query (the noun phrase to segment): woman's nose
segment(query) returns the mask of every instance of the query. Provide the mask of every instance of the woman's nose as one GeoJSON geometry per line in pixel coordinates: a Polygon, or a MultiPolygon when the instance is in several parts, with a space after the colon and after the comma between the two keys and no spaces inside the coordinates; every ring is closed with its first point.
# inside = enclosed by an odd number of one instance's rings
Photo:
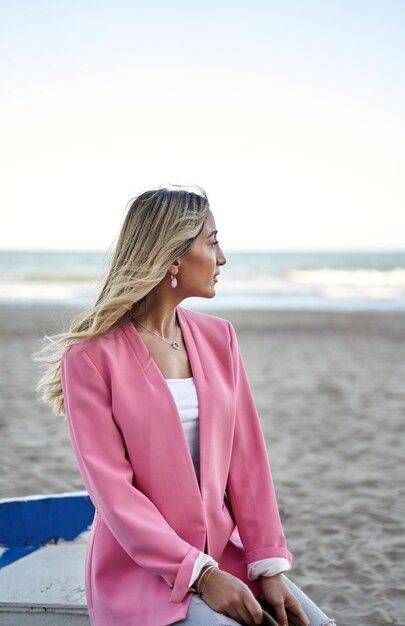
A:
{"type": "Polygon", "coordinates": [[[221,248],[218,245],[217,252],[217,265],[220,266],[224,265],[226,263],[226,259],[223,253],[221,248]]]}

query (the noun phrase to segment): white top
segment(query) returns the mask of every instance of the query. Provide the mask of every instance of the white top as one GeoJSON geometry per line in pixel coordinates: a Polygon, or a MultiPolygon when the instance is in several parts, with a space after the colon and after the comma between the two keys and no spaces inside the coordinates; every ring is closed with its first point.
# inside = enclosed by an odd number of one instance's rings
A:
{"type": "Polygon", "coordinates": [[[200,456],[199,451],[200,447],[199,436],[199,419],[198,400],[196,388],[193,377],[181,379],[166,379],[167,383],[175,401],[179,414],[190,453],[194,466],[198,481],[200,480],[200,456]]]}
{"type": "MultiPolygon", "coordinates": [[[[193,377],[188,378],[174,379],[166,379],[166,381],[176,404],[198,480],[200,480],[200,456],[199,451],[200,447],[199,434],[199,417],[198,398],[195,383],[193,377]]],[[[274,557],[260,560],[249,564],[248,577],[251,581],[257,579],[260,575],[271,576],[290,569],[290,565],[287,559],[274,557]]],[[[189,586],[191,587],[203,567],[210,564],[217,564],[215,560],[201,551],[194,564],[193,570],[189,586]]]]}

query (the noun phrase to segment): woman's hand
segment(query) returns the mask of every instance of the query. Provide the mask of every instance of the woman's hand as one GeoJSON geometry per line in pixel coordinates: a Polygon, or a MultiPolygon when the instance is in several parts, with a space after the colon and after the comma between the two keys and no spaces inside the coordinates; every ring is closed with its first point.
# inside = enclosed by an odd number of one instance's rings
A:
{"type": "Polygon", "coordinates": [[[239,622],[243,621],[249,626],[254,626],[262,623],[263,617],[263,612],[260,605],[253,595],[247,585],[237,578],[216,567],[213,571],[206,574],[206,581],[202,580],[201,587],[203,590],[203,599],[213,610],[228,616],[239,622]]]}
{"type": "Polygon", "coordinates": [[[298,617],[305,626],[309,626],[310,623],[300,604],[294,595],[290,590],[284,581],[282,575],[279,574],[271,577],[260,577],[260,582],[262,593],[265,599],[273,608],[276,614],[276,620],[280,626],[287,626],[288,622],[286,611],[287,608],[290,613],[298,617]]]}

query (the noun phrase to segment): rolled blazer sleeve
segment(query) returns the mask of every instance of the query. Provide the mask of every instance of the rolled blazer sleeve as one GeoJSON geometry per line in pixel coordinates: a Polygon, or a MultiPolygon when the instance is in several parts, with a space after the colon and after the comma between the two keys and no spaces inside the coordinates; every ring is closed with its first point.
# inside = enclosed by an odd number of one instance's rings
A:
{"type": "Polygon", "coordinates": [[[110,389],[85,349],[79,349],[77,344],[65,352],[61,361],[62,385],[71,440],[83,481],[102,520],[119,543],[136,563],[162,576],[172,588],[170,601],[181,602],[189,590],[188,585],[199,551],[179,537],[169,525],[150,499],[133,486],[133,468],[126,456],[125,444],[113,418],[110,389]]]}
{"type": "Polygon", "coordinates": [[[286,542],[281,523],[263,433],[233,327],[229,324],[230,337],[234,371],[236,396],[236,418],[231,460],[227,486],[227,492],[247,558],[248,565],[256,561],[268,558],[279,557],[292,561],[292,554],[287,550],[286,542]]]}

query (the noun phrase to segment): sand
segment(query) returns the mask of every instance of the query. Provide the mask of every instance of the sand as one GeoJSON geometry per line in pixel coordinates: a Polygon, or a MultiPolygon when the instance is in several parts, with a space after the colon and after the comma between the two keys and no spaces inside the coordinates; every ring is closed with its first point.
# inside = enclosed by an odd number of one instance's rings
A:
{"type": "MultiPolygon", "coordinates": [[[[291,577],[327,612],[334,616],[340,626],[405,624],[405,488],[404,483],[405,419],[405,315],[365,313],[352,314],[276,312],[244,313],[220,313],[234,323],[266,437],[279,503],[289,514],[284,526],[289,546],[295,558],[291,577]]],[[[83,488],[71,450],[64,419],[53,417],[48,407],[36,397],[35,387],[39,374],[38,365],[30,362],[30,354],[39,347],[41,334],[56,332],[65,324],[72,312],[61,308],[2,306],[0,310],[1,359],[0,436],[0,497],[42,493],[56,493],[83,488]]]]}

